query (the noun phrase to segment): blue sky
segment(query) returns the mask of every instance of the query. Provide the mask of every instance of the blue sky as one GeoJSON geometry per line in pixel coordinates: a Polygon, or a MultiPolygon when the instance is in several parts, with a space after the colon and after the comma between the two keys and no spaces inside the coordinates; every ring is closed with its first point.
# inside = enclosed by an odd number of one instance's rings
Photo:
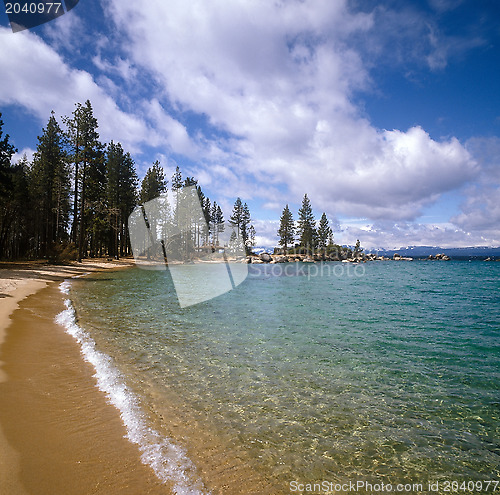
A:
{"type": "Polygon", "coordinates": [[[161,0],[82,0],[70,13],[33,30],[12,34],[5,13],[0,14],[0,107],[5,125],[20,153],[32,154],[41,130],[53,109],[58,117],[71,114],[76,102],[92,101],[103,141],[118,140],[134,157],[140,176],[158,158],[169,177],[178,164],[185,175],[194,175],[211,198],[218,201],[227,217],[237,195],[249,204],[260,245],[274,245],[280,212],[287,202],[296,214],[304,193],[308,193],[317,218],[325,210],[333,225],[336,242],[352,244],[359,238],[365,247],[397,248],[409,245],[471,246],[500,244],[500,6],[496,0],[345,1],[341,0],[193,0],[189,2],[161,0]]]}

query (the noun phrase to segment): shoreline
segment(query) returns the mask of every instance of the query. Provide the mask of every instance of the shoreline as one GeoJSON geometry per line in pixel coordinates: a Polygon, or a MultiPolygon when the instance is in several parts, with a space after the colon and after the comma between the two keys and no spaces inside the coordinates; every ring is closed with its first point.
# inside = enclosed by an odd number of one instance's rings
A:
{"type": "MultiPolygon", "coordinates": [[[[9,304],[0,306],[0,476],[4,495],[97,495],[199,493],[198,487],[182,486],[180,492],[176,492],[178,480],[172,478],[166,481],[158,474],[149,459],[146,465],[141,459],[142,446],[129,439],[130,427],[122,416],[124,412],[99,385],[98,371],[87,359],[81,345],[55,317],[67,308],[61,283],[77,275],[108,271],[135,266],[133,259],[119,262],[86,261],[82,264],[61,266],[29,264],[0,266],[0,301],[7,300],[9,304]]],[[[263,478],[244,463],[243,459],[228,453],[223,444],[216,440],[212,432],[197,428],[196,439],[192,438],[193,423],[169,405],[164,405],[168,420],[165,428],[170,429],[174,415],[177,432],[185,440],[190,436],[188,458],[199,474],[192,481],[201,481],[212,494],[223,494],[226,483],[233,484],[236,493],[282,493],[270,479],[263,478]],[[253,490],[240,481],[244,479],[253,483],[253,490]],[[205,453],[213,454],[205,460],[205,453]]],[[[180,438],[166,434],[177,443],[180,438]]]]}
{"type": "Polygon", "coordinates": [[[0,391],[0,478],[2,482],[2,495],[49,494],[53,495],[127,493],[172,494],[171,487],[158,479],[151,468],[142,463],[139,450],[125,437],[126,431],[119,412],[96,386],[93,367],[82,359],[80,346],[53,318],[64,309],[64,297],[59,288],[60,283],[73,276],[90,272],[114,270],[131,266],[130,261],[106,262],[93,260],[76,265],[57,266],[30,264],[9,264],[7,268],[0,269],[0,391]]]}

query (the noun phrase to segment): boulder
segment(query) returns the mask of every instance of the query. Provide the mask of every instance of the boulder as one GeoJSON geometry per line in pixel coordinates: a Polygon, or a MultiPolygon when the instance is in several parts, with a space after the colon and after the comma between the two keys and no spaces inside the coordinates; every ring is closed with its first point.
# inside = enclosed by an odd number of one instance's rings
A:
{"type": "Polygon", "coordinates": [[[272,261],[272,256],[269,254],[264,252],[260,254],[260,260],[267,263],[272,261]]]}

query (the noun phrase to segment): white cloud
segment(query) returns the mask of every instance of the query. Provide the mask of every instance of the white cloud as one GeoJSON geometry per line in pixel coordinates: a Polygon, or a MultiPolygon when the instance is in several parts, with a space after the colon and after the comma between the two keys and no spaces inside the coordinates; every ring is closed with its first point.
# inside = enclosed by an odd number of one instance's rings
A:
{"type": "Polygon", "coordinates": [[[182,154],[189,157],[195,157],[199,154],[197,145],[191,140],[185,127],[179,122],[166,113],[157,99],[153,99],[145,104],[145,112],[154,123],[155,131],[154,135],[151,135],[149,140],[150,144],[158,146],[163,145],[171,148],[173,152],[182,154]]]}
{"type": "MultiPolygon", "coordinates": [[[[418,126],[408,130],[378,130],[361,117],[353,101],[353,91],[370,87],[370,79],[359,53],[349,45],[350,37],[376,28],[373,15],[349,12],[345,3],[322,0],[308,0],[301,2],[204,2],[166,4],[160,1],[126,3],[114,0],[112,5],[115,22],[130,35],[130,57],[164,85],[165,95],[178,110],[205,115],[216,130],[228,132],[236,138],[215,146],[219,153],[226,145],[231,148],[219,156],[233,185],[250,180],[253,197],[266,197],[267,201],[278,199],[266,196],[265,191],[271,184],[287,184],[292,201],[298,202],[306,191],[314,198],[318,208],[331,213],[354,213],[372,218],[413,219],[419,216],[423,207],[435,201],[441,193],[460,187],[477,173],[475,162],[465,148],[454,138],[438,143],[418,126]]],[[[203,156],[209,163],[214,157],[203,156]]]]}
{"type": "Polygon", "coordinates": [[[0,43],[2,47],[0,54],[0,71],[2,75],[0,82],[0,103],[20,105],[32,112],[45,123],[53,109],[57,115],[70,115],[76,102],[83,102],[90,98],[100,126],[99,130],[102,139],[106,141],[113,139],[121,142],[129,149],[137,149],[137,144],[147,138],[148,130],[146,124],[138,118],[120,110],[114,101],[95,82],[89,72],[70,68],[56,52],[37,36],[30,32],[17,33],[14,37],[7,28],[0,28],[0,43]]]}
{"type": "Polygon", "coordinates": [[[15,164],[21,160],[25,155],[28,160],[30,162],[31,162],[33,158],[33,154],[35,153],[35,150],[31,148],[27,147],[20,150],[12,156],[11,163],[15,164]]]}
{"type": "Polygon", "coordinates": [[[256,246],[274,247],[278,246],[278,242],[277,231],[279,227],[279,220],[252,220],[252,224],[256,231],[256,246]]]}
{"type": "Polygon", "coordinates": [[[482,235],[493,240],[492,244],[500,245],[500,138],[496,137],[488,138],[472,138],[467,143],[467,147],[476,156],[481,167],[481,174],[476,182],[465,189],[466,200],[461,206],[461,212],[450,220],[459,227],[476,235],[482,235]]]}

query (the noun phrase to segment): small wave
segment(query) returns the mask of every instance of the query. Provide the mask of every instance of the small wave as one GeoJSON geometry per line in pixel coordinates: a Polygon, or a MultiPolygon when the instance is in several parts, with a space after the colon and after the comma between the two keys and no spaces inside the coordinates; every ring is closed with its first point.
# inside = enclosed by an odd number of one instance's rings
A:
{"type": "MultiPolygon", "coordinates": [[[[174,484],[174,493],[181,495],[200,495],[209,493],[203,487],[202,482],[193,478],[194,466],[182,448],[174,444],[172,440],[162,435],[148,426],[140,407],[138,398],[127,386],[121,374],[115,366],[111,357],[98,350],[94,341],[88,333],[77,324],[75,311],[70,300],[66,298],[65,303],[67,309],[58,314],[55,319],[80,345],[84,359],[94,366],[98,388],[106,394],[110,402],[119,410],[123,422],[127,430],[127,438],[139,447],[142,462],[150,466],[161,481],[174,484]]],[[[70,280],[60,284],[60,290],[64,295],[69,295],[71,284],[70,280]]]]}

